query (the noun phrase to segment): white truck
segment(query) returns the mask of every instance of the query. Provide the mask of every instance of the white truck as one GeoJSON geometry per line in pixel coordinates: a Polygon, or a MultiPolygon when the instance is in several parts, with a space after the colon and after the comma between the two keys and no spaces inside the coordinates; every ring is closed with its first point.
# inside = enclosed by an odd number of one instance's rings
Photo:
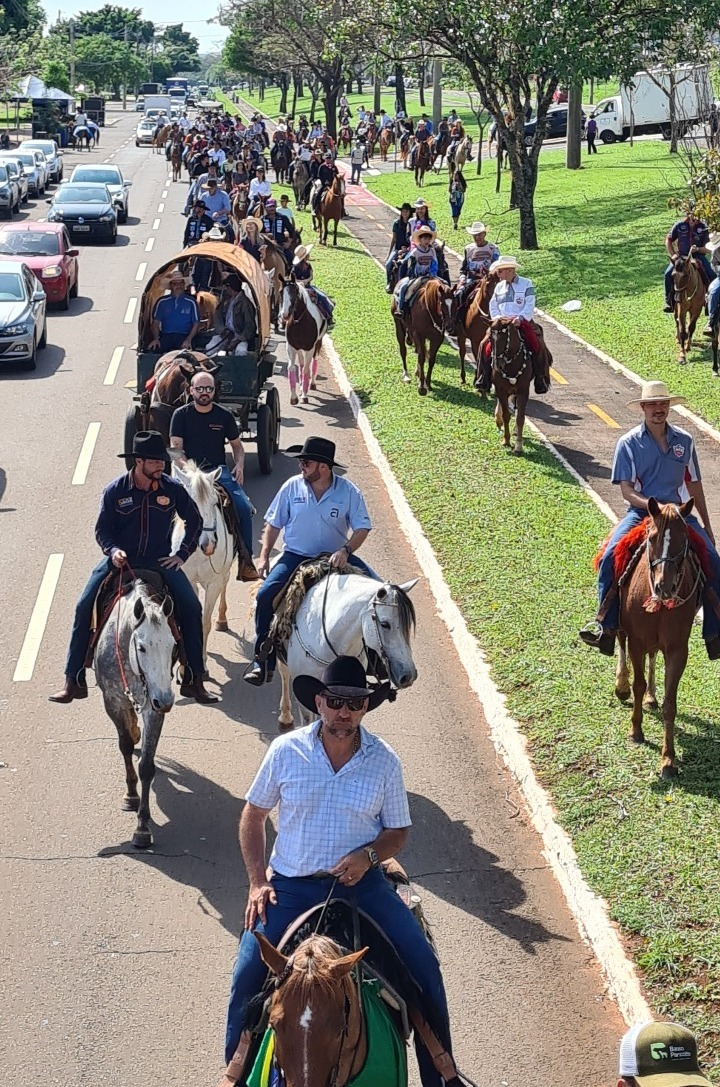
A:
{"type": "Polygon", "coordinates": [[[171,99],[169,95],[151,95],[145,95],[144,106],[146,117],[152,110],[152,116],[157,117],[160,111],[164,112],[169,118],[171,110],[171,99]]]}
{"type": "Polygon", "coordinates": [[[627,139],[631,132],[635,135],[659,133],[667,140],[671,135],[670,111],[672,87],[674,88],[675,114],[681,134],[707,118],[713,99],[712,87],[706,66],[681,65],[670,71],[661,68],[638,72],[633,76],[632,85],[623,85],[618,95],[603,99],[596,105],[591,114],[597,124],[597,135],[605,144],[627,139]]]}

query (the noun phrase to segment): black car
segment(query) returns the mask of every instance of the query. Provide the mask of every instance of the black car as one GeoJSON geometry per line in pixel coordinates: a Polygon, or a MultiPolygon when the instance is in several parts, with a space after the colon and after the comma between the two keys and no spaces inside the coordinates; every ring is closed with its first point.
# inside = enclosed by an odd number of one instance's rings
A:
{"type": "Polygon", "coordinates": [[[73,242],[97,238],[106,239],[112,244],[116,242],[118,215],[112,197],[106,185],[92,182],[68,182],[60,186],[52,200],[46,201],[51,205],[48,214],[48,221],[65,223],[73,242]]]}
{"type": "MultiPolygon", "coordinates": [[[[549,108],[547,115],[546,139],[552,139],[563,138],[567,136],[568,109],[567,104],[559,104],[549,108]]],[[[525,145],[530,147],[534,138],[538,120],[534,116],[531,120],[527,121],[524,127],[525,139],[525,145]]],[[[581,118],[581,131],[585,128],[586,115],[582,111],[581,118]]]]}

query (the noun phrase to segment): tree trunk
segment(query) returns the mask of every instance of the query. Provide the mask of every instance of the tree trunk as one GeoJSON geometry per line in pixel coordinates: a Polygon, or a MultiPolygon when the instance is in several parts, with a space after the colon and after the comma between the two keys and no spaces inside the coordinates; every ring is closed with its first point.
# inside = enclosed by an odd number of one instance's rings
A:
{"type": "Polygon", "coordinates": [[[290,116],[294,118],[296,113],[298,93],[298,85],[297,80],[293,79],[293,89],[292,104],[290,108],[290,116]]]}
{"type": "Polygon", "coordinates": [[[407,114],[406,96],[405,89],[403,68],[401,63],[396,62],[395,67],[395,78],[396,82],[395,86],[396,108],[403,111],[407,114]]]}
{"type": "Polygon", "coordinates": [[[325,124],[329,134],[335,141],[337,138],[337,108],[339,89],[338,84],[323,84],[324,96],[325,124]]]}
{"type": "Polygon", "coordinates": [[[303,77],[300,73],[294,76],[294,81],[297,94],[297,98],[301,99],[305,97],[305,89],[303,77]]]}
{"type": "Polygon", "coordinates": [[[259,99],[261,102],[264,101],[265,93],[265,80],[261,78],[259,85],[259,99]]]}
{"type": "Polygon", "coordinates": [[[351,94],[353,89],[353,83],[352,78],[349,78],[346,82],[346,88],[345,86],[346,92],[347,94],[351,94]]]}
{"type": "Polygon", "coordinates": [[[582,114],[582,81],[574,80],[569,86],[568,109],[567,142],[566,147],[566,168],[570,170],[576,170],[581,168],[581,162],[582,138],[581,134],[582,114]]]}
{"type": "Polygon", "coordinates": [[[516,143],[515,148],[511,146],[510,161],[513,180],[513,202],[520,214],[520,250],[538,250],[537,233],[534,206],[534,196],[537,180],[537,166],[523,146],[516,143]]]}
{"type": "Polygon", "coordinates": [[[357,86],[357,92],[359,95],[363,95],[363,82],[362,73],[359,73],[356,78],[357,86]]]}
{"type": "Polygon", "coordinates": [[[594,77],[590,77],[589,84],[589,103],[590,105],[594,104],[594,77]]]}
{"type": "Polygon", "coordinates": [[[502,160],[503,154],[501,147],[500,138],[498,133],[497,143],[496,172],[496,179],[495,190],[496,194],[499,194],[501,188],[502,168],[502,160]]]}
{"type": "Polygon", "coordinates": [[[672,154],[678,154],[678,139],[679,133],[678,129],[677,106],[677,88],[674,71],[669,70],[669,112],[670,134],[670,143],[669,152],[672,154]]]}
{"type": "Polygon", "coordinates": [[[376,61],[374,72],[373,99],[373,110],[377,116],[381,110],[381,102],[382,80],[380,66],[379,62],[376,61]]]}
{"type": "Polygon", "coordinates": [[[315,79],[310,85],[311,98],[310,123],[312,125],[315,119],[315,115],[320,87],[317,81],[315,79]]]}
{"type": "Polygon", "coordinates": [[[287,112],[287,106],[289,83],[289,76],[284,72],[280,77],[279,83],[281,91],[279,106],[279,113],[284,116],[287,112]]]}
{"type": "Polygon", "coordinates": [[[442,60],[436,57],[433,62],[432,106],[432,120],[436,132],[442,118],[442,60]]]}
{"type": "Polygon", "coordinates": [[[476,117],[479,133],[478,137],[477,156],[476,175],[480,177],[482,170],[482,154],[484,142],[484,135],[485,127],[482,122],[482,114],[478,113],[477,112],[476,117]]]}
{"type": "Polygon", "coordinates": [[[419,101],[420,105],[423,109],[426,107],[425,90],[425,67],[424,62],[417,66],[418,89],[419,101]]]}

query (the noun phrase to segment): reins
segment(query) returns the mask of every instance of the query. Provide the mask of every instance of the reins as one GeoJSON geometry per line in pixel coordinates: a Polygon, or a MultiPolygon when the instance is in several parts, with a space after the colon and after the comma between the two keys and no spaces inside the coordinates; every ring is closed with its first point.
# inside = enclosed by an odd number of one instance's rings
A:
{"type": "MultiPolygon", "coordinates": [[[[126,697],[137,713],[141,712],[147,703],[149,691],[147,681],[139,662],[139,656],[137,661],[139,676],[143,685],[144,697],[143,702],[139,703],[130,689],[126,676],[119,645],[119,639],[120,619],[122,610],[123,590],[123,567],[118,570],[118,589],[112,604],[111,611],[118,605],[118,615],[116,619],[114,640],[116,657],[123,686],[123,692],[126,697]]],[[[126,567],[133,580],[137,582],[137,577],[129,562],[126,561],[126,567]]],[[[136,626],[131,635],[131,640],[137,628],[136,626]]]]}
{"type": "Polygon", "coordinates": [[[507,353],[509,345],[509,336],[507,328],[491,329],[491,359],[492,365],[499,375],[511,385],[516,385],[530,364],[531,358],[530,351],[523,337],[519,334],[522,358],[522,365],[515,376],[509,376],[503,363],[509,364],[517,358],[517,354],[511,357],[507,353]],[[501,331],[504,335],[505,344],[501,354],[498,349],[498,339],[501,331]]]}

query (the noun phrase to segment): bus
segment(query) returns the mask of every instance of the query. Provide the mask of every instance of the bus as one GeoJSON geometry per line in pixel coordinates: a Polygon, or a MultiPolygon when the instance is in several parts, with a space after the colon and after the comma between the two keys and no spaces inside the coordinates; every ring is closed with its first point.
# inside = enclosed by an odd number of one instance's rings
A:
{"type": "Polygon", "coordinates": [[[187,96],[189,85],[189,81],[187,78],[179,77],[171,77],[166,80],[166,89],[169,94],[173,88],[181,88],[187,96]]]}
{"type": "Polygon", "coordinates": [[[206,82],[198,82],[198,93],[201,99],[206,99],[209,92],[209,84],[206,82]]]}

